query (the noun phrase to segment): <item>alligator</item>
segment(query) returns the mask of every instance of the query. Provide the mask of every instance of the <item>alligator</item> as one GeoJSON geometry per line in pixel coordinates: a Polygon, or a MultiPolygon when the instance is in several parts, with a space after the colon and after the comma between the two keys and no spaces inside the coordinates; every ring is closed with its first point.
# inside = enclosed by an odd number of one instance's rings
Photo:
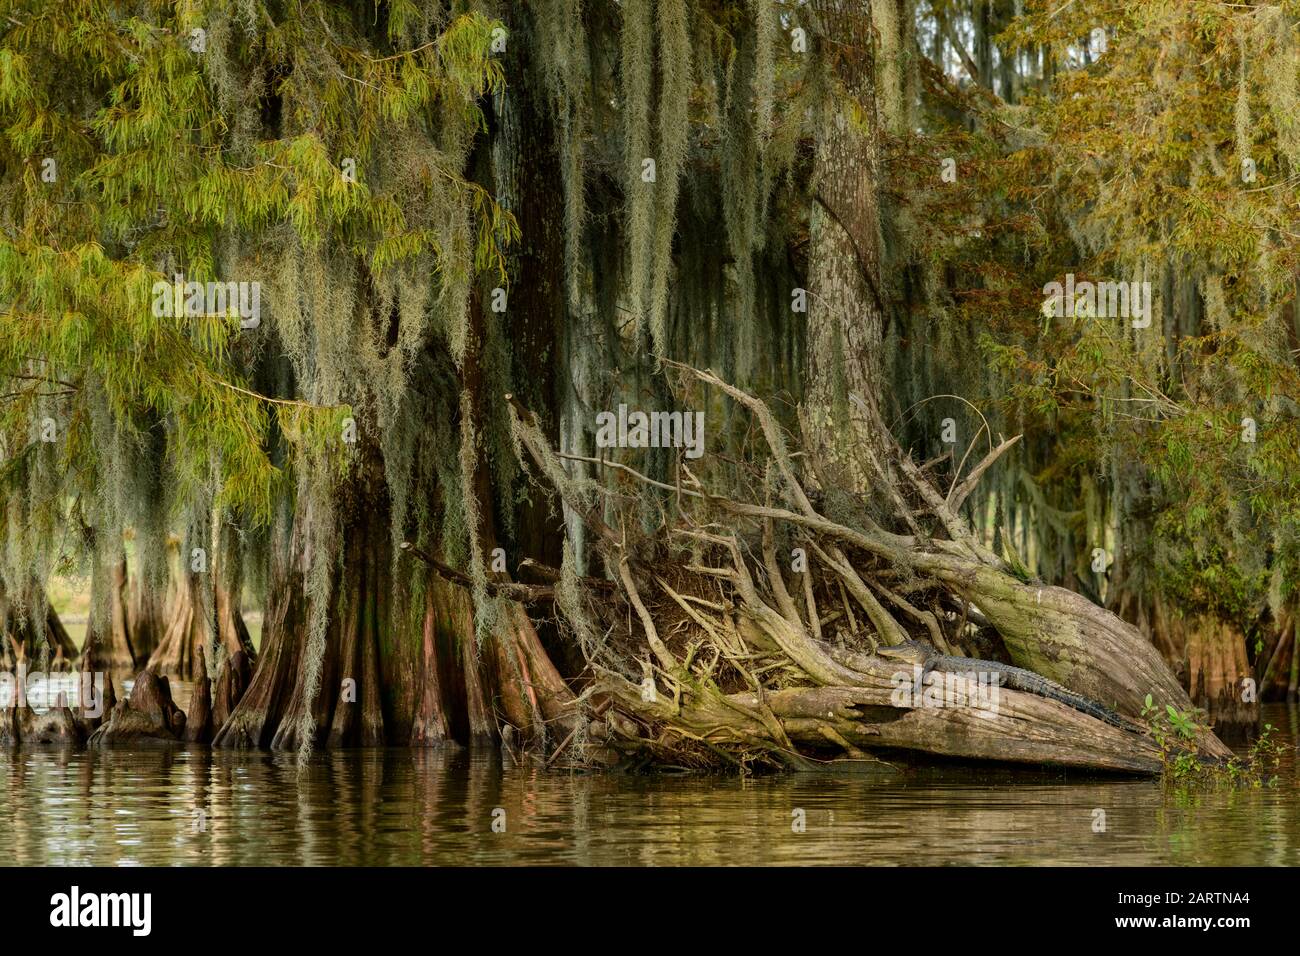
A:
{"type": "Polygon", "coordinates": [[[1078,711],[1125,730],[1135,730],[1135,725],[1103,705],[1070,691],[1058,684],[1032,671],[995,661],[940,654],[931,644],[918,640],[909,640],[897,645],[878,645],[875,654],[886,659],[920,667],[923,674],[933,671],[943,673],[965,674],[973,672],[994,673],[998,675],[999,686],[1015,689],[1060,702],[1078,711]]]}

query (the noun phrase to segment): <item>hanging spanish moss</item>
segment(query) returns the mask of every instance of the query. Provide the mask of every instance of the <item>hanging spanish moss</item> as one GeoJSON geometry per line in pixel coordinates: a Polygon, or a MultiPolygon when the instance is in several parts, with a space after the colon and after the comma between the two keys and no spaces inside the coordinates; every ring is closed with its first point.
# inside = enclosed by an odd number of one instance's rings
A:
{"type": "MultiPolygon", "coordinates": [[[[101,661],[194,684],[220,722],[188,731],[221,747],[271,747],[307,760],[319,746],[485,739],[585,766],[632,756],[694,766],[793,766],[888,745],[959,756],[996,756],[1001,724],[966,738],[952,715],[875,722],[889,654],[914,640],[1049,677],[1066,697],[1015,700],[1033,733],[1010,748],[1016,759],[1147,770],[1160,759],[1139,727],[1146,690],[1248,723],[1227,693],[1244,662],[1283,674],[1295,611],[1294,449],[1296,213],[1287,188],[1300,162],[1300,49],[1293,10],[1282,6],[1162,5],[1115,28],[1108,3],[706,0],[269,4],[256,0],[139,9],[106,27],[96,4],[72,0],[56,38],[37,20],[4,35],[0,263],[0,371],[15,383],[0,412],[3,618],[26,652],[69,655],[48,602],[52,582],[74,572],[91,580],[84,665],[101,661]],[[1064,309],[1065,287],[1109,289],[1064,309]],[[243,619],[246,606],[264,615],[256,643],[243,619]]],[[[1223,751],[1206,723],[1183,743],[1213,757],[1223,751]]],[[[123,717],[96,741],[136,740],[123,717]]]]}

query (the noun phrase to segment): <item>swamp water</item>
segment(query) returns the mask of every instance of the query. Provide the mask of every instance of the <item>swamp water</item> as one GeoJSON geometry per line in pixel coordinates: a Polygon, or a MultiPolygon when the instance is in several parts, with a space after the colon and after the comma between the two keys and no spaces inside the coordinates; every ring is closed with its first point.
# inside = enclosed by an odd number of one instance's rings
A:
{"type": "Polygon", "coordinates": [[[590,773],[503,767],[496,752],[363,750],[316,754],[300,773],[293,755],[183,749],[97,752],[0,751],[0,865],[403,865],[528,864],[666,865],[1153,864],[1238,865],[1300,864],[1300,710],[1275,703],[1264,707],[1264,720],[1277,726],[1285,754],[1275,785],[1258,788],[1179,789],[1144,779],[969,765],[756,777],[590,773]],[[1105,832],[1093,832],[1097,809],[1105,810],[1105,832]]]}

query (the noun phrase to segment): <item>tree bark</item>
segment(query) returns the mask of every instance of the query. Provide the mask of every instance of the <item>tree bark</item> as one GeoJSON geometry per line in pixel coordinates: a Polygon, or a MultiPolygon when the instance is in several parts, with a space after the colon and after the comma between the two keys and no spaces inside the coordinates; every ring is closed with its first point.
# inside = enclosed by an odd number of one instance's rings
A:
{"type": "Polygon", "coordinates": [[[107,572],[107,580],[101,583],[102,577],[99,571],[92,575],[91,600],[91,612],[81,656],[90,662],[91,670],[107,672],[122,671],[129,673],[136,667],[136,656],[132,645],[126,608],[127,604],[126,592],[127,574],[126,558],[123,553],[107,572]],[[104,620],[98,621],[101,596],[98,589],[106,586],[108,590],[104,620]]]}
{"type": "Polygon", "coordinates": [[[15,670],[20,660],[27,660],[29,665],[41,663],[43,653],[48,655],[49,670],[55,671],[71,668],[80,654],[59,617],[38,585],[34,583],[29,589],[27,603],[20,614],[0,581],[0,665],[9,670],[15,670]],[[44,623],[43,632],[39,635],[32,619],[33,614],[42,616],[44,623]]]}
{"type": "Polygon", "coordinates": [[[1236,627],[1208,616],[1197,616],[1188,621],[1185,643],[1188,664],[1189,694],[1196,706],[1207,711],[1215,725],[1220,727],[1253,728],[1260,722],[1259,697],[1264,688],[1257,687],[1253,702],[1245,700],[1245,681],[1253,675],[1247,655],[1245,635],[1236,627]]]}
{"type": "Polygon", "coordinates": [[[168,613],[169,597],[174,597],[174,586],[170,584],[164,593],[162,589],[151,586],[137,573],[129,576],[128,595],[128,622],[135,652],[140,659],[149,660],[166,633],[169,617],[168,613]]]}
{"type": "Polygon", "coordinates": [[[217,666],[226,657],[242,652],[249,660],[255,660],[255,652],[239,606],[238,593],[243,584],[233,548],[222,548],[206,572],[185,571],[183,563],[174,568],[174,587],[166,628],[148,659],[150,669],[163,672],[184,680],[195,680],[203,672],[196,669],[197,647],[208,644],[214,625],[217,630],[217,645],[225,651],[212,659],[217,666]],[[215,609],[209,606],[205,575],[211,575],[211,594],[215,609]]]}
{"type": "Polygon", "coordinates": [[[866,403],[878,403],[881,392],[880,353],[885,312],[880,279],[880,228],[877,193],[875,100],[872,79],[872,27],[868,5],[852,0],[816,0],[811,4],[820,56],[825,58],[833,91],[828,112],[821,118],[815,150],[810,228],[807,374],[801,418],[806,450],[812,455],[821,483],[861,492],[873,487],[875,476],[864,454],[883,451],[881,437],[849,398],[853,394],[866,403]]]}
{"type": "Polygon", "coordinates": [[[426,585],[425,607],[421,636],[422,640],[419,679],[419,698],[410,738],[411,745],[434,747],[454,742],[442,688],[444,679],[441,674],[441,658],[445,652],[440,647],[440,639],[437,602],[435,594],[438,584],[436,577],[430,575],[426,585]]]}
{"type": "Polygon", "coordinates": [[[251,681],[252,665],[249,658],[241,650],[227,657],[221,667],[213,690],[212,717],[214,730],[223,726],[242,698],[251,681]]]}
{"type": "Polygon", "coordinates": [[[196,655],[194,684],[182,739],[188,743],[206,744],[210,742],[213,730],[213,719],[210,682],[205,671],[203,644],[196,647],[196,655]]]}
{"type": "Polygon", "coordinates": [[[273,559],[272,585],[263,623],[262,650],[247,689],[214,736],[213,746],[224,748],[258,748],[268,746],[278,726],[293,689],[293,680],[298,670],[306,631],[306,601],[301,554],[305,546],[299,521],[296,517],[286,556],[273,559]]]}

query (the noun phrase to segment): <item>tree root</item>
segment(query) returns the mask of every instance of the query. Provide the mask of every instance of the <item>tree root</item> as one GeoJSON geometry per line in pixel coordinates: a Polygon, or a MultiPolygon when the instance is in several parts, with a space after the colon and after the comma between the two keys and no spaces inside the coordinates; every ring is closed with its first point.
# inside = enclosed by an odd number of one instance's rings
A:
{"type": "MultiPolygon", "coordinates": [[[[638,752],[676,764],[791,766],[810,759],[857,759],[874,750],[910,750],[950,756],[1141,772],[1159,771],[1162,754],[1145,732],[1112,726],[1057,700],[1000,687],[996,707],[970,705],[983,691],[976,659],[969,675],[944,674],[935,694],[921,693],[922,673],[911,674],[873,651],[920,637],[947,655],[972,656],[975,619],[992,625],[1001,637],[1003,657],[1136,720],[1148,693],[1159,704],[1190,711],[1191,703],[1154,648],[1131,626],[1072,592],[1034,582],[986,549],[957,510],[975,481],[1014,441],[1004,441],[945,495],[894,442],[873,407],[855,398],[858,416],[879,429],[889,457],[875,463],[878,474],[895,476],[899,486],[886,498],[905,511],[885,522],[864,512],[836,521],[818,509],[797,472],[786,438],[765,403],[707,372],[668,362],[687,377],[724,392],[751,413],[765,441],[769,458],[749,463],[751,473],[769,476],[746,496],[714,493],[681,461],[675,482],[656,481],[624,463],[590,459],[638,483],[665,511],[657,532],[633,534],[643,502],[622,495],[602,504],[603,488],[571,479],[529,412],[511,398],[512,426],[520,446],[592,531],[595,553],[625,600],[575,581],[583,600],[570,628],[606,635],[600,654],[588,656],[594,678],[583,696],[609,705],[588,727],[588,751],[638,752]],[[794,561],[792,546],[804,548],[805,562],[794,561]],[[612,522],[609,505],[627,509],[612,522]]],[[[1228,750],[1206,729],[1196,743],[1204,757],[1226,758],[1228,750]]]]}

